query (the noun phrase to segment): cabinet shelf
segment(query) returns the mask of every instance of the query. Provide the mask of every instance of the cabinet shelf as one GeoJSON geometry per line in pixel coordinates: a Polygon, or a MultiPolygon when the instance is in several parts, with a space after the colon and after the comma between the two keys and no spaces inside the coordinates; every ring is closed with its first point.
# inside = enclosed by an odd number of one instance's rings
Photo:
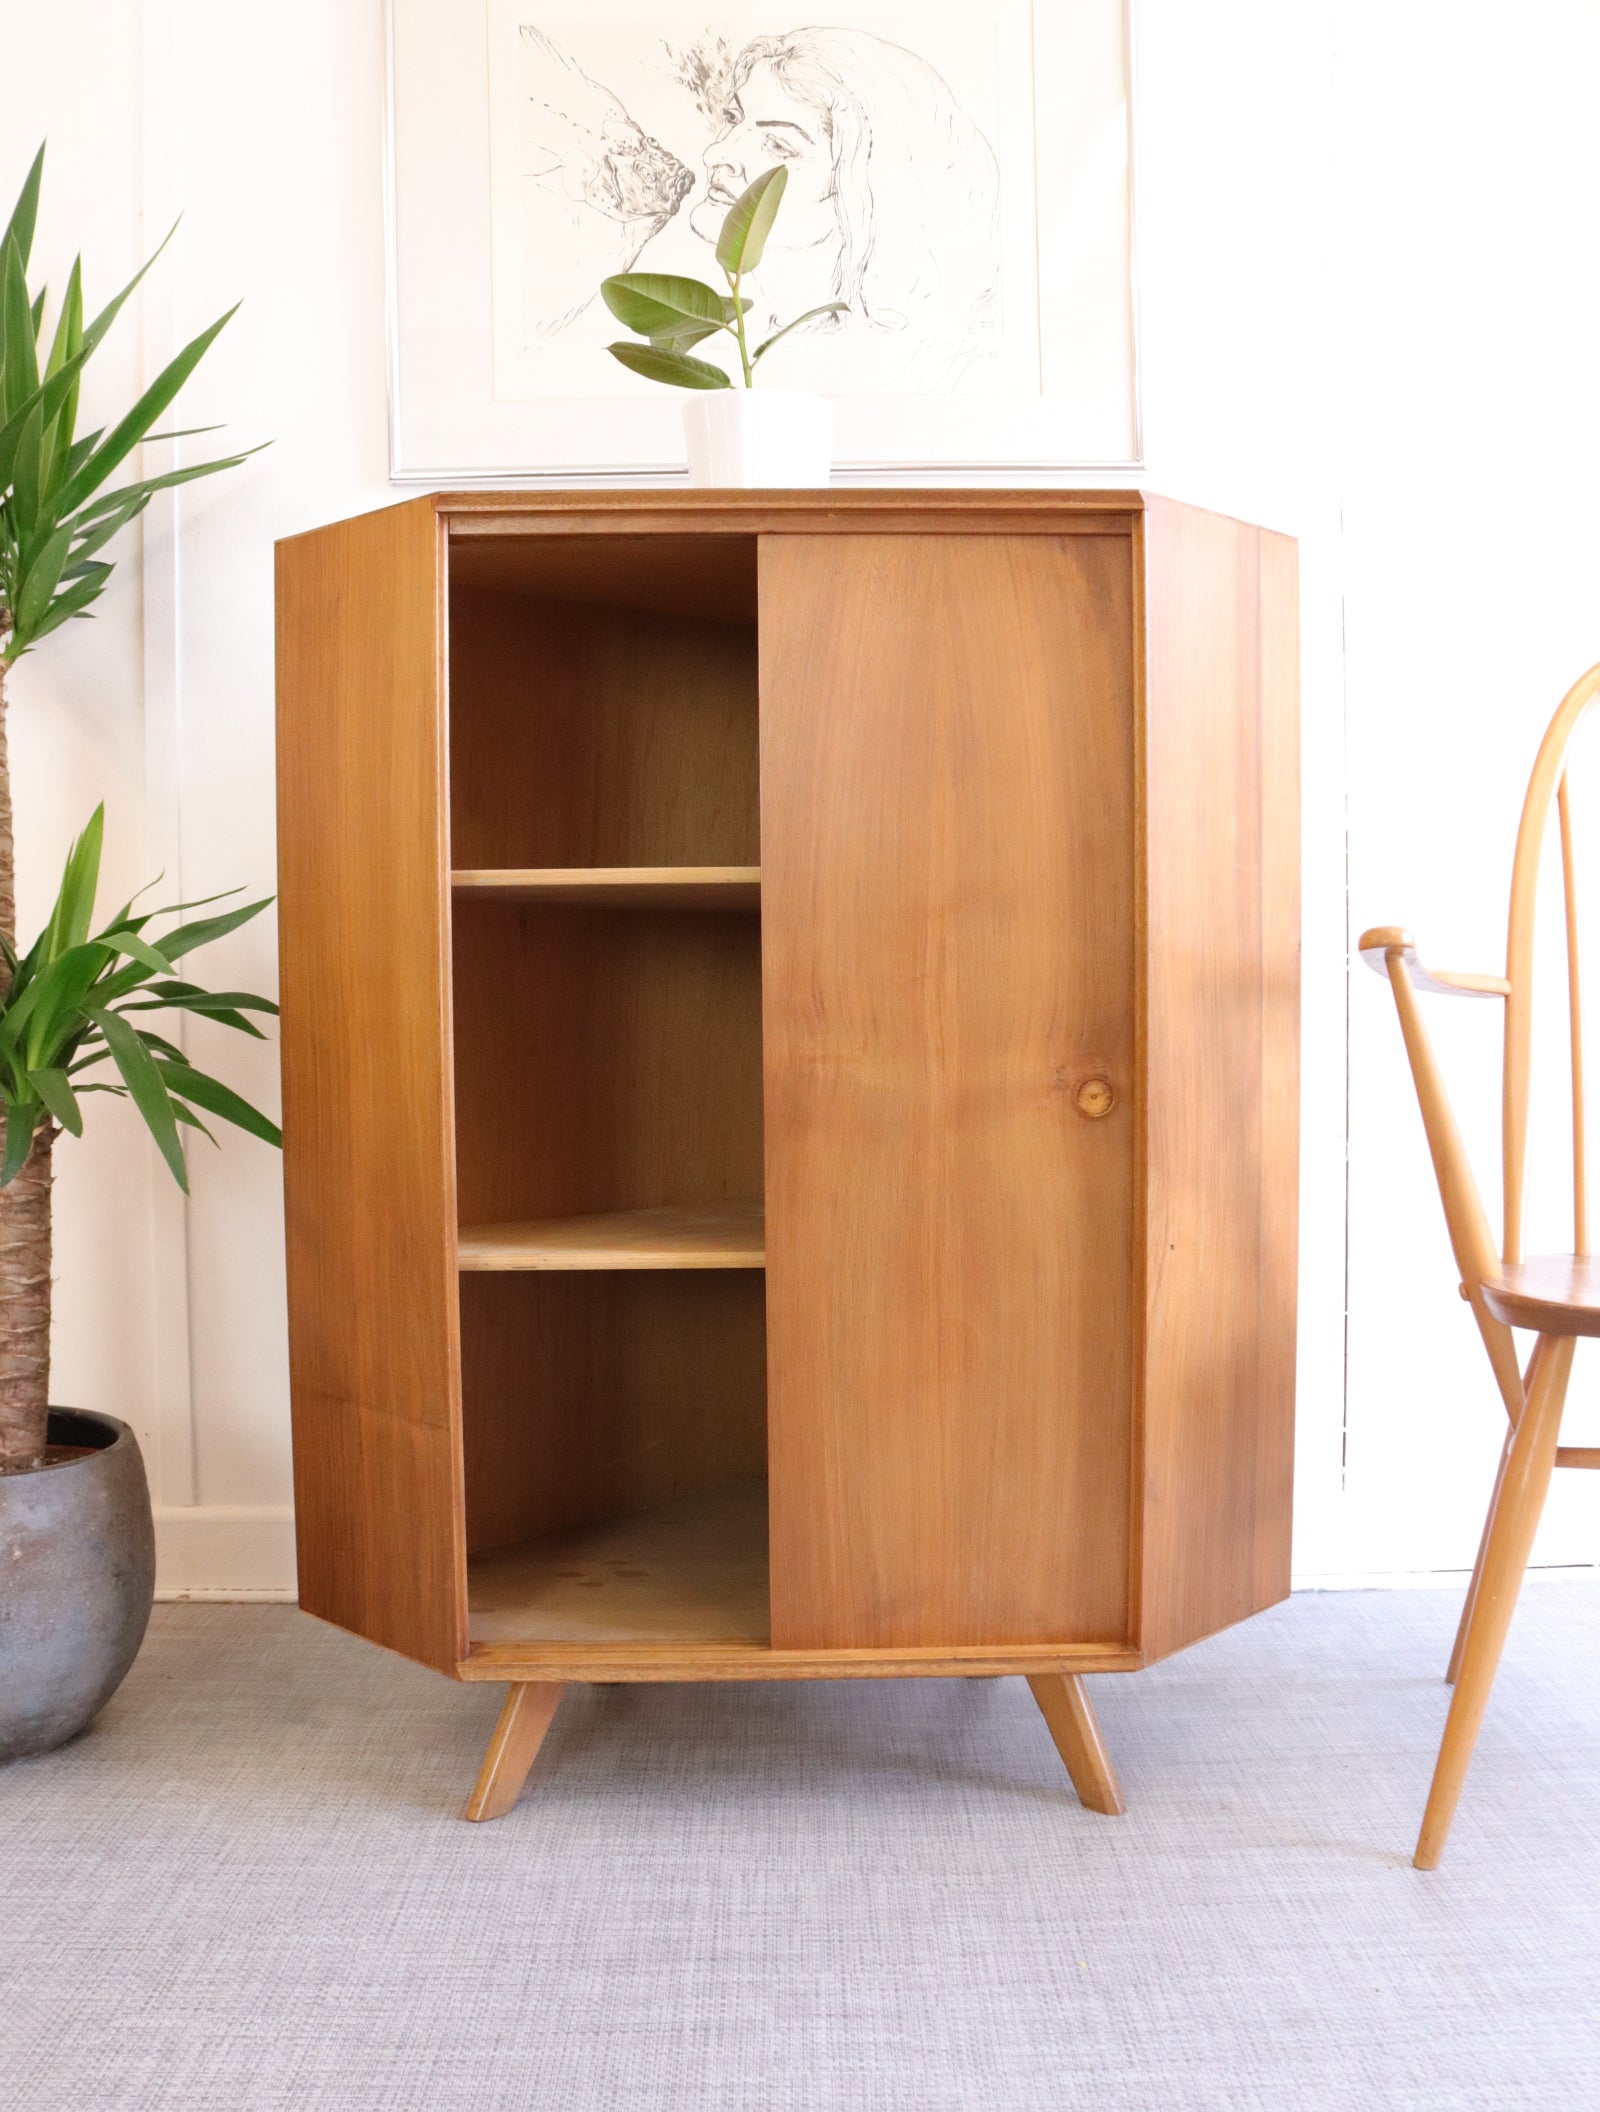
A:
{"type": "Polygon", "coordinates": [[[763,1207],[759,1201],[663,1207],[487,1225],[462,1229],[458,1242],[459,1267],[464,1271],[524,1271],[760,1269],[765,1265],[763,1207]]]}
{"type": "Polygon", "coordinates": [[[469,1625],[472,1645],[545,1643],[744,1642],[765,1645],[769,1637],[767,1490],[762,1480],[670,1500],[646,1511],[536,1538],[472,1559],[468,1573],[469,1625]]]}
{"type": "Polygon", "coordinates": [[[760,908],[760,870],[758,866],[629,866],[609,867],[457,869],[452,874],[452,889],[457,901],[482,900],[603,906],[662,910],[694,909],[753,912],[760,908]]]}

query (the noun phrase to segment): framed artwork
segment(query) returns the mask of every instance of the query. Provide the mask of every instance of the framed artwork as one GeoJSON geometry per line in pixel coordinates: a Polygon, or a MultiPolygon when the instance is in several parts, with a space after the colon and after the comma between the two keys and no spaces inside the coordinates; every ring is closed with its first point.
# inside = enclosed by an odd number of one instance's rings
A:
{"type": "Polygon", "coordinates": [[[397,481],[501,482],[529,477],[684,475],[678,393],[630,374],[603,349],[623,333],[598,295],[604,277],[628,270],[681,273],[720,283],[713,247],[726,208],[759,170],[782,162],[790,180],[754,284],[757,332],[827,301],[849,304],[789,337],[762,371],[765,383],[822,391],[838,400],[840,473],[1136,469],[1140,458],[1133,253],[1133,169],[1128,0],[844,0],[831,27],[812,27],[780,4],[681,0],[389,0],[388,265],[391,473],[397,481]]]}

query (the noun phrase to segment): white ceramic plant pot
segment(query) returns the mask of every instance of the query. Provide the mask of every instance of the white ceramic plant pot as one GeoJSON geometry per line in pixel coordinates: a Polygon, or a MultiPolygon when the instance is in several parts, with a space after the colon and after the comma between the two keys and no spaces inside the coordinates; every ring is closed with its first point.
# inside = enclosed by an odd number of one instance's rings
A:
{"type": "Polygon", "coordinates": [[[685,395],[682,406],[691,486],[795,488],[826,486],[830,481],[836,414],[832,400],[812,393],[778,389],[734,387],[685,395]]]}

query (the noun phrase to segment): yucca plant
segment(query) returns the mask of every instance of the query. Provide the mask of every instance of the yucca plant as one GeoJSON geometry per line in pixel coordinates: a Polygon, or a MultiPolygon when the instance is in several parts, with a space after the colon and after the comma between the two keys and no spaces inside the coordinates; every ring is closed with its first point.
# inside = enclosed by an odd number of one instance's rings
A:
{"type": "Polygon", "coordinates": [[[44,1455],[49,1380],[51,1151],[59,1129],[82,1132],[81,1095],[99,1090],[128,1095],[138,1108],[175,1176],[187,1186],[178,1124],[200,1126],[199,1108],[277,1142],[276,1127],[223,1085],[187,1063],[183,1051],[129,1016],[150,1011],[189,1012],[255,1034],[246,1013],[273,1011],[269,1001],[239,992],[208,993],[174,973],[175,960],[259,914],[266,902],[256,902],[168,929],[157,943],[147,929],[164,911],[138,912],[132,904],[91,937],[104,821],[99,810],[72,849],[51,917],[35,945],[19,957],[16,938],[13,814],[6,735],[7,676],[15,662],[68,620],[86,616],[114,570],[104,551],[161,490],[213,474],[246,459],[242,452],[117,485],[111,482],[136,447],[164,437],[152,431],[234,311],[224,314],[187,344],[116,423],[80,435],[77,426],[82,373],[161,249],[104,309],[85,322],[81,259],[74,263],[48,332],[46,291],[31,291],[28,273],[44,160],[39,148],[0,242],[0,1089],[4,1102],[4,1139],[0,1149],[0,1473],[32,1466],[44,1455]],[[115,1077],[84,1075],[110,1063],[115,1077]]]}

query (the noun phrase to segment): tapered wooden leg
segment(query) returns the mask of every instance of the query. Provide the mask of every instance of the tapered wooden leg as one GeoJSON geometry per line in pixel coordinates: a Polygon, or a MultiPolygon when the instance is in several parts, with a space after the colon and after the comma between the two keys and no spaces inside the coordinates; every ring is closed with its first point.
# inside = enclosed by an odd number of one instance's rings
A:
{"type": "Polygon", "coordinates": [[[513,1809],[565,1691],[565,1684],[520,1682],[510,1685],[474,1788],[468,1800],[464,1815],[468,1820],[481,1821],[498,1818],[513,1809]]]}
{"type": "Polygon", "coordinates": [[[1106,1815],[1121,1815],[1126,1809],[1117,1779],[1081,1676],[1066,1674],[1030,1675],[1028,1683],[1083,1806],[1106,1815]]]}
{"type": "Polygon", "coordinates": [[[1456,1683],[1470,1623],[1480,1584],[1486,1552],[1510,1452],[1513,1431],[1507,1432],[1481,1536],[1476,1558],[1445,1677],[1448,1684],[1456,1683]]]}
{"type": "Polygon", "coordinates": [[[1480,1578],[1451,1705],[1413,1864],[1419,1869],[1434,1869],[1439,1863],[1478,1734],[1550,1482],[1575,1343],[1572,1338],[1544,1337],[1525,1408],[1514,1431],[1483,1555],[1480,1578]]]}

